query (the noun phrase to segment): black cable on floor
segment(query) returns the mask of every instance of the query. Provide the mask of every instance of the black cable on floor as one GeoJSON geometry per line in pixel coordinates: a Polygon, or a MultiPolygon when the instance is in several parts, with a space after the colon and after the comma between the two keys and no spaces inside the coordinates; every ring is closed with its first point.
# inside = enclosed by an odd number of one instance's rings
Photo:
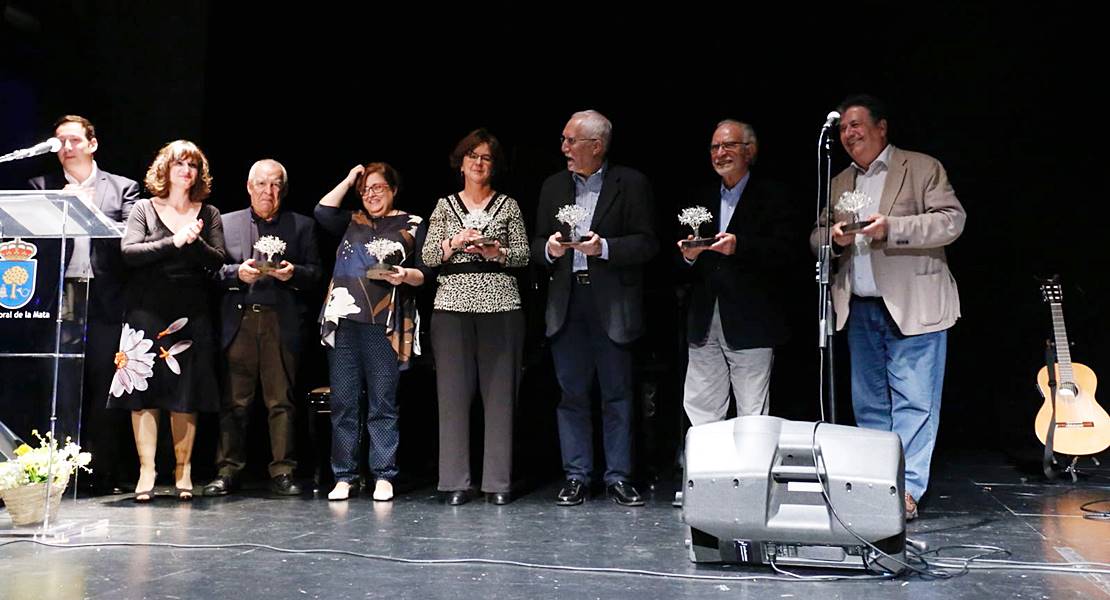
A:
{"type": "MultiPolygon", "coordinates": [[[[670,579],[728,582],[781,581],[808,581],[812,582],[892,579],[896,576],[891,573],[864,575],[800,575],[785,570],[772,562],[772,568],[779,576],[754,575],[746,576],[702,575],[607,567],[582,567],[492,559],[470,558],[446,559],[418,559],[371,554],[337,549],[291,549],[256,543],[186,544],[151,542],[110,542],[63,544],[34,539],[15,539],[0,543],[0,548],[20,543],[27,543],[57,549],[147,548],[195,549],[257,549],[286,554],[305,555],[338,555],[364,559],[419,565],[490,565],[585,573],[641,576],[670,579]]],[[[920,561],[929,566],[945,569],[955,569],[960,572],[949,576],[962,575],[972,569],[981,570],[1008,569],[1110,575],[1110,564],[1094,562],[1069,562],[1059,563],[987,559],[981,557],[1001,553],[1009,555],[1009,551],[992,546],[954,545],[941,547],[921,554],[910,552],[910,561],[920,561]],[[941,551],[955,549],[978,549],[987,553],[968,557],[941,557],[941,551]],[[923,556],[937,554],[933,562],[929,562],[923,556]]]]}
{"type": "Polygon", "coordinates": [[[1110,521],[1110,510],[1094,510],[1088,507],[1097,504],[1110,504],[1110,498],[1106,498],[1087,502],[1080,506],[1081,511],[1088,514],[1083,515],[1083,518],[1091,520],[1106,521],[1110,521]]]}
{"type": "MultiPolygon", "coordinates": [[[[301,554],[310,555],[319,554],[348,556],[356,558],[420,565],[488,565],[598,574],[631,575],[657,578],[725,582],[786,581],[837,581],[857,579],[862,576],[840,575],[816,576],[812,578],[790,574],[774,576],[768,575],[735,576],[690,574],[607,567],[582,567],[493,559],[471,558],[445,559],[416,559],[372,554],[336,549],[290,549],[254,543],[204,544],[183,544],[152,542],[115,542],[62,544],[33,539],[17,539],[0,543],[0,548],[17,543],[28,543],[60,549],[144,547],[183,549],[259,549],[288,554],[301,554]]],[[[865,578],[891,578],[870,576],[865,578]]]]}
{"type": "MultiPolygon", "coordinates": [[[[930,568],[929,562],[921,558],[922,568],[912,564],[914,556],[912,550],[906,553],[912,557],[910,563],[887,553],[857,533],[843,521],[836,511],[829,495],[827,482],[821,472],[821,464],[818,460],[816,438],[818,428],[824,422],[818,421],[814,425],[811,435],[811,454],[817,479],[820,485],[823,498],[830,512],[836,520],[845,530],[870,549],[873,553],[881,556],[901,566],[912,573],[926,578],[937,579],[948,579],[966,572],[966,570],[956,574],[943,570],[930,568]]],[[[884,571],[877,574],[894,574],[884,567],[884,571]]],[[[864,563],[867,568],[867,561],[865,556],[864,563]]],[[[869,567],[867,571],[872,572],[869,567]]]]}

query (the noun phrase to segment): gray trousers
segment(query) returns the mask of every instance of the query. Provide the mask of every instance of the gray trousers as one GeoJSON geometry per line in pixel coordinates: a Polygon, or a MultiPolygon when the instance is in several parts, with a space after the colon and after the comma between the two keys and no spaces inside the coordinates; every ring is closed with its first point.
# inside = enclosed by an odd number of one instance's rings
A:
{"type": "Polygon", "coordinates": [[[491,493],[511,491],[513,412],[519,384],[524,335],[524,319],[522,310],[493,313],[464,313],[435,310],[431,316],[431,337],[436,364],[439,417],[439,491],[468,490],[471,486],[470,455],[470,422],[471,404],[476,391],[481,393],[484,412],[484,441],[481,491],[491,493]]]}
{"type": "Polygon", "coordinates": [[[707,338],[703,344],[690,344],[688,351],[688,365],[684,388],[684,408],[693,426],[724,420],[728,410],[730,385],[736,399],[738,416],[769,414],[769,383],[773,360],[773,348],[730,349],[724,337],[718,307],[715,306],[707,338]]]}

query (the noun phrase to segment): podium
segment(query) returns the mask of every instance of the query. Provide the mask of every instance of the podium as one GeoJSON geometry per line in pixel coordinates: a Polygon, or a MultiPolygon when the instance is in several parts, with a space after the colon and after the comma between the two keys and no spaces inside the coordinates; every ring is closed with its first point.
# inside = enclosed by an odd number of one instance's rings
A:
{"type": "MultiPolygon", "coordinates": [[[[120,227],[92,204],[70,192],[58,190],[37,191],[0,191],[0,377],[7,380],[0,393],[0,419],[17,417],[19,422],[9,421],[15,436],[27,436],[31,430],[50,431],[53,439],[63,441],[68,435],[80,442],[81,406],[88,289],[87,280],[65,280],[67,250],[71,249],[73,240],[81,238],[120,238],[120,227]],[[35,373],[45,373],[45,377],[37,379],[35,373]]],[[[41,537],[57,530],[48,517],[33,531],[14,530],[0,531],[0,535],[27,535],[41,537]]],[[[53,481],[47,480],[47,499],[53,481]]],[[[8,440],[1,448],[19,440],[8,440]]],[[[0,425],[0,432],[9,430],[0,425]]]]}

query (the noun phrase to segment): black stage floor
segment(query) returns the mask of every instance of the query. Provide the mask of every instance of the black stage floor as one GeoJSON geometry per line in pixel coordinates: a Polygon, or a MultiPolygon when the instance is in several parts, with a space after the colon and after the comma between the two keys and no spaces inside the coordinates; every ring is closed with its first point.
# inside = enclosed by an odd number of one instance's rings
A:
{"type": "MultiPolygon", "coordinates": [[[[1102,573],[1054,572],[992,568],[941,581],[909,576],[889,581],[787,581],[693,580],[648,575],[563,570],[493,564],[410,564],[338,553],[288,554],[255,547],[210,548],[120,547],[57,549],[21,542],[0,546],[0,597],[7,599],[80,598],[558,598],[946,598],[1110,598],[1110,522],[1082,518],[1081,504],[1110,496],[1110,467],[1092,468],[1087,480],[1049,484],[1025,474],[1002,455],[940,459],[934,462],[934,482],[918,520],[909,524],[909,536],[935,547],[957,544],[993,545],[1010,550],[1014,561],[1063,563],[1089,561],[1102,573]]],[[[457,508],[439,504],[433,487],[403,492],[393,503],[376,503],[364,496],[339,504],[310,497],[273,499],[260,489],[221,498],[199,498],[188,504],[163,495],[148,505],[134,505],[127,495],[65,501],[61,521],[109,521],[100,534],[70,538],[70,544],[131,542],[186,545],[261,544],[290,549],[326,549],[407,559],[481,559],[579,567],[639,570],[674,574],[730,577],[775,575],[770,569],[694,565],[687,560],[680,509],[671,508],[672,489],[658,488],[644,508],[624,508],[597,496],[580,507],[560,508],[551,502],[559,484],[555,481],[501,508],[478,501],[457,508]]],[[[0,529],[6,525],[7,515],[0,512],[0,529]]],[[[811,570],[810,574],[843,573],[811,570]]]]}

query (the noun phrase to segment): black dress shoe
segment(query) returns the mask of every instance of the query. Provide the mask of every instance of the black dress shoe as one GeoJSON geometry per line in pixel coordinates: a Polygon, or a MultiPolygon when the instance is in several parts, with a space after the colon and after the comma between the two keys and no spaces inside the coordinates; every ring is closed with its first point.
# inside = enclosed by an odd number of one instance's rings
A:
{"type": "Polygon", "coordinates": [[[506,505],[513,501],[509,492],[495,492],[493,493],[487,493],[486,498],[488,503],[496,505],[506,505]]]}
{"type": "Polygon", "coordinates": [[[558,494],[556,504],[560,506],[572,506],[582,504],[585,499],[588,492],[586,484],[582,480],[574,479],[568,479],[558,494]]]}
{"type": "Polygon", "coordinates": [[[287,496],[296,496],[302,494],[302,489],[294,480],[290,474],[280,474],[271,478],[270,485],[270,491],[276,495],[287,496]]]}
{"type": "Polygon", "coordinates": [[[467,503],[471,500],[469,490],[455,490],[447,493],[445,501],[447,505],[456,506],[462,505],[467,503]]]}
{"type": "Polygon", "coordinates": [[[223,496],[228,494],[234,486],[233,480],[229,477],[223,476],[219,476],[203,487],[203,496],[223,496]]]}
{"type": "Polygon", "coordinates": [[[646,503],[643,498],[635,488],[630,483],[623,481],[618,481],[608,486],[607,491],[610,498],[619,505],[626,506],[642,506],[646,503]]]}

